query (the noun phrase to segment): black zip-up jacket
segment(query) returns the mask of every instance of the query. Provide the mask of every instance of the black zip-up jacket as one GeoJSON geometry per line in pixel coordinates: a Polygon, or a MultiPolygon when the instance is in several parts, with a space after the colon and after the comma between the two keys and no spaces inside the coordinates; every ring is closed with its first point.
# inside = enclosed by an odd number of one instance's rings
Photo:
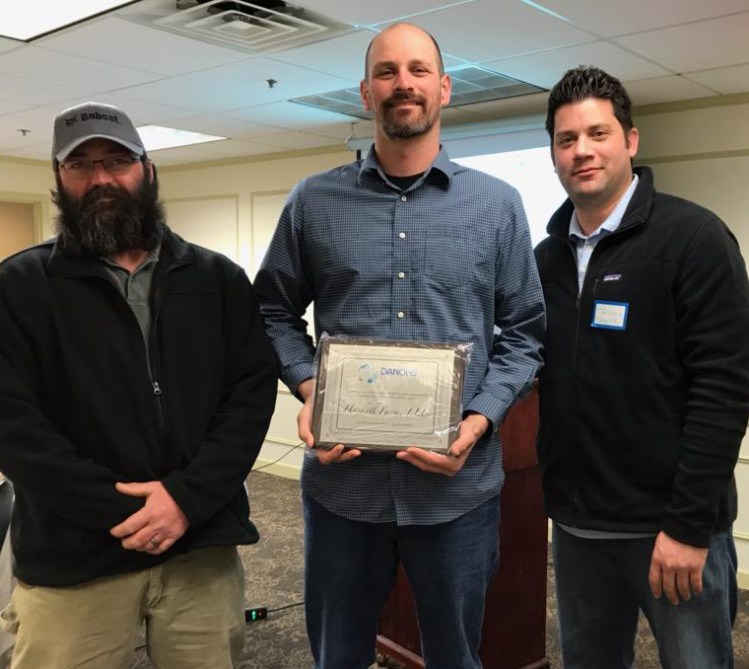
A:
{"type": "Polygon", "coordinates": [[[713,213],[690,202],[654,191],[652,171],[639,167],[639,183],[618,229],[600,240],[593,251],[579,298],[575,245],[567,237],[573,206],[568,199],[553,216],[547,228],[550,235],[535,250],[547,307],[546,363],[540,376],[541,419],[538,444],[547,513],[558,522],[580,528],[619,532],[665,532],[672,538],[692,546],[707,547],[711,535],[730,526],[738,509],[733,473],[749,413],[749,291],[745,266],[734,236],[713,213]],[[615,302],[628,308],[624,329],[592,328],[597,301],[615,302]]]}
{"type": "Polygon", "coordinates": [[[102,262],[65,256],[51,241],[24,251],[0,264],[0,469],[14,482],[16,493],[12,532],[16,576],[28,584],[59,586],[149,567],[197,547],[254,543],[259,536],[250,520],[244,480],[263,442],[274,407],[277,387],[275,357],[264,331],[253,290],[242,269],[219,254],[191,245],[167,230],[153,278],[151,296],[150,371],[139,323],[102,262]],[[120,541],[108,535],[110,529],[141,508],[144,500],[117,493],[114,483],[160,480],[189,520],[189,531],[160,557],[121,548],[120,541]]]}

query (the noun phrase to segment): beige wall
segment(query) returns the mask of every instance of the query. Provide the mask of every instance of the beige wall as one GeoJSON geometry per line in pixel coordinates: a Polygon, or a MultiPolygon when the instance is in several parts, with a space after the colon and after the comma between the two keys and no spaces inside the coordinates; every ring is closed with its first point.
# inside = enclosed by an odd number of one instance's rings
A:
{"type": "MultiPolygon", "coordinates": [[[[749,252],[749,101],[721,107],[676,111],[666,108],[635,118],[641,134],[640,161],[654,167],[657,188],[695,201],[714,211],[727,223],[738,239],[746,259],[749,252]]],[[[739,555],[741,586],[749,588],[749,438],[745,437],[736,471],[739,494],[739,515],[734,529],[739,555]]]]}
{"type": "Polygon", "coordinates": [[[0,157],[0,201],[32,205],[34,224],[35,243],[51,236],[53,229],[53,212],[50,200],[50,192],[54,187],[54,180],[50,165],[30,160],[11,159],[0,157]]]}
{"type": "MultiPolygon", "coordinates": [[[[160,184],[170,226],[189,240],[218,250],[239,263],[253,278],[269,243],[288,193],[299,180],[308,175],[352,161],[352,153],[342,152],[290,156],[272,160],[224,163],[192,169],[165,169],[160,172],[160,184]]],[[[272,462],[288,453],[281,462],[273,466],[274,473],[295,477],[299,475],[303,456],[303,448],[287,453],[298,443],[296,431],[296,417],[300,404],[280,383],[277,406],[266,441],[259,458],[261,464],[272,462]]],[[[151,157],[158,165],[158,152],[151,157]]]]}
{"type": "Polygon", "coordinates": [[[34,244],[36,240],[36,235],[34,219],[34,205],[32,204],[0,201],[0,260],[34,244]]]}

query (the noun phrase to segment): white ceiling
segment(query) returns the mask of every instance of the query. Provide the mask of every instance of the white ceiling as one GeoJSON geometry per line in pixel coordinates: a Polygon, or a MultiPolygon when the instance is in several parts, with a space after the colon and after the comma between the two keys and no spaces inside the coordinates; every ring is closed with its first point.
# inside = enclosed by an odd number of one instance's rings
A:
{"type": "MultiPolygon", "coordinates": [[[[293,104],[288,99],[356,86],[361,78],[365,48],[375,32],[396,20],[409,20],[432,32],[442,47],[447,67],[474,63],[541,87],[550,88],[568,68],[581,64],[596,64],[624,80],[636,105],[749,92],[749,0],[538,0],[294,0],[290,2],[349,25],[351,29],[316,44],[258,54],[171,33],[153,22],[176,12],[176,0],[143,0],[27,44],[0,38],[0,155],[49,160],[52,120],[60,110],[83,101],[96,100],[122,106],[138,125],[151,123],[227,136],[228,140],[151,153],[160,166],[317,147],[341,146],[347,138],[371,136],[370,122],[293,104]],[[279,82],[272,89],[266,85],[267,78],[279,82]]],[[[500,117],[544,111],[545,93],[524,98],[484,103],[446,110],[445,123],[482,122],[500,117]]]]}

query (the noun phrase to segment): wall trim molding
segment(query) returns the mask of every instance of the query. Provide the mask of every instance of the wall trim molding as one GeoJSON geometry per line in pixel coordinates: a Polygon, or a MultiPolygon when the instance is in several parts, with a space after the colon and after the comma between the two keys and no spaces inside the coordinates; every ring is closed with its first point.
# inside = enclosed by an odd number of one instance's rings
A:
{"type": "Polygon", "coordinates": [[[744,149],[728,150],[708,152],[702,152],[690,154],[678,154],[662,156],[638,156],[635,162],[636,165],[651,165],[658,164],[682,162],[745,157],[749,156],[749,147],[744,149]]]}
{"type": "Polygon", "coordinates": [[[229,166],[262,162],[277,161],[321,155],[342,154],[348,163],[351,159],[352,152],[347,149],[344,143],[322,147],[265,153],[261,154],[202,161],[198,162],[164,166],[159,168],[159,173],[167,173],[205,169],[205,168],[229,166]]]}
{"type": "Polygon", "coordinates": [[[258,458],[254,467],[250,474],[262,467],[262,472],[275,475],[287,479],[299,480],[301,476],[301,468],[297,465],[258,458]]]}
{"type": "Polygon", "coordinates": [[[633,110],[635,116],[671,113],[701,109],[720,107],[725,107],[749,103],[749,93],[739,93],[737,94],[729,94],[682,100],[638,106],[636,106],[633,110]]]}

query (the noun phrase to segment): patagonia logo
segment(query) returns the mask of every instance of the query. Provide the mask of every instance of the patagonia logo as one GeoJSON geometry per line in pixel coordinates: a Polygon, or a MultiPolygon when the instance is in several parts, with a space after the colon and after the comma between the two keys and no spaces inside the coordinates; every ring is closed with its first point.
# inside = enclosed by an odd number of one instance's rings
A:
{"type": "Polygon", "coordinates": [[[618,274],[613,274],[605,275],[603,278],[603,282],[609,282],[620,281],[622,278],[622,274],[616,273],[618,274]]]}

